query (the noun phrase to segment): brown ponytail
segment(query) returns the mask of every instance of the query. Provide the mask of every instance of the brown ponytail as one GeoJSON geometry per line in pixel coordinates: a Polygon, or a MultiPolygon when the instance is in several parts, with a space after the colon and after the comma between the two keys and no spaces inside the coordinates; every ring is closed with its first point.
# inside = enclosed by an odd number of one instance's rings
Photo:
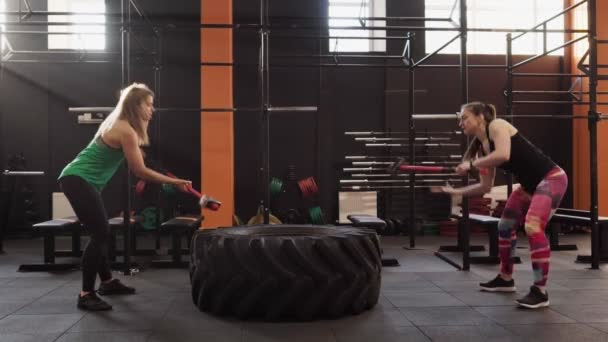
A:
{"type": "MultiPolygon", "coordinates": [[[[496,118],[496,109],[494,105],[476,101],[465,104],[461,107],[461,112],[468,111],[472,113],[477,116],[483,115],[487,125],[496,118]]],[[[463,161],[470,160],[476,158],[482,148],[482,144],[476,136],[471,142],[468,147],[463,157],[463,161]]]]}

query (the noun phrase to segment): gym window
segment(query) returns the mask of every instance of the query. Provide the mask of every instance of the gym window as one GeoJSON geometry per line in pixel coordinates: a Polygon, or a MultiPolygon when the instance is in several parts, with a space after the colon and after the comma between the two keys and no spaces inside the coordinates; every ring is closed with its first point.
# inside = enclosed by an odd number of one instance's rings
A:
{"type": "Polygon", "coordinates": [[[105,33],[105,0],[48,0],[48,12],[55,12],[94,13],[100,15],[92,15],[88,14],[84,15],[48,15],[48,22],[64,22],[75,23],[76,25],[48,25],[48,32],[65,32],[71,34],[51,34],[48,38],[48,50],[58,49],[77,50],[104,50],[106,42],[105,33]],[[91,25],[91,23],[98,23],[101,25],[91,25]],[[83,25],[77,25],[79,23],[83,23],[83,25]]]}
{"type": "MultiPolygon", "coordinates": [[[[529,29],[563,10],[564,0],[467,0],[468,27],[473,28],[490,28],[529,29]]],[[[468,54],[506,54],[506,32],[468,32],[468,54]]],[[[459,0],[425,0],[425,17],[448,18],[452,14],[451,18],[459,24],[459,0]]],[[[543,33],[528,33],[513,42],[513,54],[526,55],[532,55],[541,54],[543,50],[543,33]]],[[[457,34],[457,31],[426,31],[426,52],[430,53],[436,50],[457,34]]],[[[564,33],[547,33],[547,50],[551,49],[564,43],[564,33]]],[[[564,16],[560,16],[548,22],[547,29],[564,29],[564,16]]],[[[456,40],[440,52],[444,54],[460,54],[459,40],[456,40]]],[[[453,27],[449,22],[426,22],[426,27],[453,27]]],[[[554,55],[563,55],[563,48],[551,54],[554,55]]]]}
{"type": "MultiPolygon", "coordinates": [[[[356,18],[369,17],[386,17],[386,4],[385,0],[329,0],[328,22],[330,27],[349,26],[347,27],[362,26],[361,21],[356,18]],[[345,17],[349,19],[340,19],[345,17]]],[[[329,52],[386,52],[386,42],[382,39],[346,39],[329,39],[329,52]]],[[[329,35],[335,37],[364,37],[377,38],[386,37],[386,31],[382,30],[345,30],[337,28],[329,29],[329,35]]],[[[367,26],[386,26],[386,21],[367,21],[362,22],[367,26]]]]}
{"type": "MultiPolygon", "coordinates": [[[[5,35],[1,32],[5,31],[5,27],[6,26],[1,24],[2,23],[6,21],[6,17],[5,15],[0,13],[0,48],[0,53],[3,53],[5,49],[6,45],[5,35]]],[[[2,12],[6,11],[6,7],[5,0],[0,0],[0,12],[2,12]]]]}

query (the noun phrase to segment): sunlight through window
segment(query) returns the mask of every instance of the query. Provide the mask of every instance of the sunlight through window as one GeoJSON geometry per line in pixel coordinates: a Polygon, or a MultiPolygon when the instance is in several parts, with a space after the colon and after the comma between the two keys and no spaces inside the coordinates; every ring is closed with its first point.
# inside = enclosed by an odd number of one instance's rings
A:
{"type": "MultiPolygon", "coordinates": [[[[529,29],[541,22],[546,20],[563,10],[563,0],[467,0],[468,27],[473,28],[490,28],[529,29]]],[[[468,54],[506,54],[506,32],[468,32],[468,54]]],[[[459,10],[459,0],[425,0],[425,17],[448,18],[454,7],[452,18],[456,23],[460,23],[459,10]]],[[[535,55],[543,52],[543,33],[528,33],[513,42],[513,54],[528,55],[535,55]]],[[[430,53],[436,50],[458,33],[454,31],[427,31],[425,35],[426,39],[426,52],[430,53]]],[[[564,33],[547,33],[547,51],[564,43],[564,33]]],[[[560,16],[547,24],[547,29],[564,29],[564,16],[560,16]]],[[[460,54],[459,40],[457,40],[444,49],[440,53],[460,54]]],[[[454,27],[448,22],[426,22],[427,27],[454,27]]],[[[563,48],[553,53],[553,55],[563,55],[563,48]]]]}
{"type": "Polygon", "coordinates": [[[49,22],[64,22],[75,23],[72,25],[49,25],[49,32],[67,33],[65,34],[55,34],[49,35],[48,42],[48,49],[55,49],[88,50],[104,50],[106,45],[105,32],[105,0],[48,0],[48,12],[64,12],[81,13],[83,14],[63,15],[49,15],[49,22]],[[92,15],[89,13],[95,13],[100,15],[92,15]],[[90,25],[99,23],[101,25],[90,25]]]}
{"type": "MultiPolygon", "coordinates": [[[[341,29],[335,27],[361,27],[361,21],[357,18],[382,17],[386,17],[386,11],[385,0],[329,0],[329,25],[334,28],[329,30],[330,36],[339,37],[386,37],[386,31],[382,30],[365,30],[341,29]],[[345,17],[349,19],[340,19],[345,17]]],[[[330,52],[386,52],[386,44],[384,40],[380,39],[354,39],[342,38],[342,39],[329,39],[329,48],[330,52]]],[[[386,26],[386,21],[374,21],[368,20],[364,22],[366,26],[386,26]]]]}

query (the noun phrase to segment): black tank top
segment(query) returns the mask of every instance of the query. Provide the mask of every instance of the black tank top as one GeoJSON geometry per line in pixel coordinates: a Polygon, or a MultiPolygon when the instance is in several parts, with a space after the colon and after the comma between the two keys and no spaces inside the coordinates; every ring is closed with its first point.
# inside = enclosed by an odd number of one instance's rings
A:
{"type": "MultiPolygon", "coordinates": [[[[497,167],[514,175],[520,183],[522,187],[527,193],[532,194],[535,192],[537,186],[550,171],[558,165],[554,162],[539,149],[518,132],[511,137],[511,151],[509,160],[497,167]]],[[[494,142],[490,139],[489,128],[489,123],[486,127],[486,132],[490,147],[490,152],[495,150],[494,142]]]]}

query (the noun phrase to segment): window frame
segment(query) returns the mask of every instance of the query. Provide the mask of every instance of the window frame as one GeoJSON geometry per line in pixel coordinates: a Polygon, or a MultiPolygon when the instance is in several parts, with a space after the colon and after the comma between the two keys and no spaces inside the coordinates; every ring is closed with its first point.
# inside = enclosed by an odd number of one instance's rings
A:
{"type": "Polygon", "coordinates": [[[48,31],[55,33],[47,35],[47,49],[50,50],[105,51],[107,48],[106,17],[106,5],[104,0],[48,0],[47,3],[49,13],[56,12],[66,12],[83,13],[72,15],[57,15],[49,14],[48,19],[49,23],[56,22],[68,22],[73,25],[48,25],[48,31]],[[89,3],[91,10],[80,11],[76,8],[81,3],[89,3]],[[98,20],[99,25],[90,25],[91,20],[98,20]],[[79,25],[77,24],[84,21],[85,25],[79,25]],[[98,11],[97,7],[102,8],[102,12],[98,11]],[[65,32],[67,34],[56,34],[65,32]]]}
{"type": "MultiPolygon", "coordinates": [[[[352,31],[344,34],[340,33],[339,25],[332,25],[332,21],[340,21],[340,18],[352,16],[333,16],[329,14],[332,8],[359,8],[358,17],[386,17],[386,0],[328,0],[328,25],[333,28],[329,29],[329,36],[346,36],[350,35],[359,37],[366,36],[370,38],[377,38],[386,37],[386,30],[366,30],[363,25],[361,31],[357,30],[347,30],[352,31]],[[364,35],[354,35],[353,32],[362,32],[364,35]],[[365,12],[364,7],[368,9],[365,12]]],[[[328,39],[328,49],[329,53],[342,54],[356,53],[363,54],[386,53],[386,41],[383,39],[370,39],[358,38],[357,41],[363,41],[364,43],[356,49],[340,48],[340,42],[347,40],[355,40],[344,38],[342,39],[328,39]],[[365,44],[368,45],[363,49],[359,48],[365,44]]],[[[380,21],[372,21],[366,20],[365,25],[372,25],[380,21]]],[[[362,24],[358,20],[350,19],[342,19],[344,20],[355,21],[357,26],[362,24]]],[[[355,26],[348,24],[343,24],[340,26],[355,26]]],[[[382,20],[383,26],[386,22],[382,20]]]]}
{"type": "MultiPolygon", "coordinates": [[[[488,18],[484,19],[476,16],[477,11],[492,12],[499,12],[508,7],[508,2],[502,1],[497,1],[498,6],[494,6],[483,0],[469,0],[467,11],[469,27],[473,27],[478,28],[483,26],[475,24],[481,20],[488,21],[488,18]]],[[[546,5],[548,0],[527,0],[531,5],[533,12],[532,16],[535,22],[524,27],[512,27],[515,29],[529,29],[538,23],[543,21],[557,13],[563,9],[563,1],[557,0],[552,4],[559,8],[554,9],[546,5]]],[[[468,54],[475,55],[506,55],[506,33],[491,33],[499,38],[502,34],[504,43],[499,50],[484,51],[477,46],[487,39],[477,38],[490,33],[469,31],[468,34],[467,46],[468,54]]],[[[521,47],[522,40],[515,40],[513,46],[513,55],[531,56],[541,54],[543,50],[543,37],[541,33],[529,33],[519,39],[528,39],[534,41],[527,44],[535,46],[533,48],[521,47]]],[[[430,48],[428,42],[434,40],[428,37],[445,31],[425,31],[425,53],[429,54],[436,51],[442,45],[450,39],[447,35],[443,40],[436,39],[430,48]]],[[[433,11],[443,11],[447,13],[457,5],[459,0],[450,1],[450,3],[443,6],[431,5],[425,0],[425,15],[427,15],[429,10],[433,11]]],[[[563,33],[548,33],[547,41],[549,45],[548,50],[553,46],[558,46],[564,44],[566,40],[563,33]]],[[[559,25],[560,29],[564,29],[564,17],[560,16],[548,22],[549,30],[552,26],[559,25]]],[[[438,54],[445,55],[456,55],[460,53],[455,51],[454,42],[450,46],[438,52],[438,54]]],[[[459,24],[459,14],[456,8],[450,18],[459,24]]],[[[565,52],[563,48],[549,54],[555,56],[563,56],[565,52]]],[[[441,27],[441,24],[426,22],[426,27],[441,27]]],[[[503,25],[501,27],[493,26],[496,28],[510,28],[503,25]]],[[[492,28],[492,26],[485,25],[484,28],[492,28]]]]}
{"type": "MultiPolygon", "coordinates": [[[[6,25],[2,24],[1,23],[6,22],[7,18],[8,17],[4,14],[0,14],[0,53],[0,57],[4,55],[5,50],[9,49],[8,48],[8,44],[6,36],[7,35],[3,33],[6,29],[6,25]]],[[[6,1],[4,0],[0,0],[0,12],[5,12],[6,10],[6,1]]]]}

